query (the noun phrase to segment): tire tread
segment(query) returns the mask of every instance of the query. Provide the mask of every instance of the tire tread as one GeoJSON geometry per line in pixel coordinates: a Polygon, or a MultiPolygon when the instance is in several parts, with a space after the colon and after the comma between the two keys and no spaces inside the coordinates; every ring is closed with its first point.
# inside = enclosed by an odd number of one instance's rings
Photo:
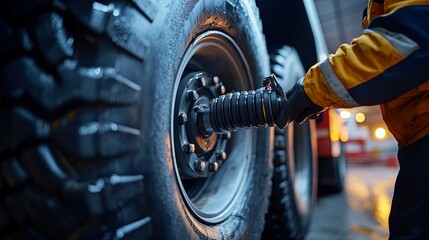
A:
{"type": "MultiPolygon", "coordinates": [[[[263,237],[265,239],[304,239],[306,232],[302,230],[297,216],[294,196],[294,192],[288,167],[287,133],[287,129],[280,129],[276,128],[275,130],[274,153],[273,162],[275,170],[272,182],[272,194],[270,200],[270,204],[268,212],[266,216],[266,222],[263,237]]],[[[284,77],[285,66],[290,65],[290,61],[296,60],[292,58],[298,54],[295,49],[289,46],[283,46],[283,47],[274,52],[270,57],[271,65],[271,69],[281,81],[289,81],[291,80],[284,77]]],[[[285,89],[286,86],[281,85],[285,89]]]]}
{"type": "MultiPolygon", "coordinates": [[[[144,177],[131,168],[118,170],[114,162],[123,161],[128,162],[132,160],[132,156],[139,148],[140,133],[136,116],[139,110],[141,89],[138,83],[119,71],[115,65],[97,60],[105,54],[90,48],[92,38],[108,47],[104,51],[143,61],[144,53],[136,48],[146,48],[144,36],[132,35],[130,26],[114,27],[113,12],[102,13],[103,23],[92,23],[94,1],[65,1],[38,0],[29,2],[17,1],[0,1],[0,76],[2,80],[0,90],[0,185],[0,239],[36,239],[93,238],[113,239],[118,237],[118,230],[122,237],[128,237],[137,232],[146,237],[152,236],[151,220],[146,212],[135,209],[136,203],[146,203],[144,177]],[[95,64],[88,64],[79,57],[82,51],[87,51],[95,54],[95,64]],[[144,224],[134,224],[131,232],[124,231],[124,227],[139,221],[145,219],[144,224]]],[[[137,13],[131,16],[149,22],[146,8],[142,10],[136,5],[124,3],[117,6],[123,14],[121,21],[131,21],[127,13],[137,13]]],[[[156,4],[152,3],[155,10],[156,4]]]]}

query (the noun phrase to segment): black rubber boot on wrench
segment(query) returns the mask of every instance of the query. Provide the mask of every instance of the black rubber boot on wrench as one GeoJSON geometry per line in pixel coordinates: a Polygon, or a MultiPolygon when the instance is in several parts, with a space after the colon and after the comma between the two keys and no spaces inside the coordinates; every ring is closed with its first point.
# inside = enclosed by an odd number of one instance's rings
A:
{"type": "Polygon", "coordinates": [[[261,127],[272,127],[276,126],[276,118],[286,100],[286,96],[283,90],[279,84],[274,73],[263,80],[264,87],[254,91],[246,91],[229,93],[216,98],[212,99],[209,105],[204,108],[198,115],[198,128],[202,136],[207,136],[213,133],[224,133],[240,129],[256,128],[261,127]]]}

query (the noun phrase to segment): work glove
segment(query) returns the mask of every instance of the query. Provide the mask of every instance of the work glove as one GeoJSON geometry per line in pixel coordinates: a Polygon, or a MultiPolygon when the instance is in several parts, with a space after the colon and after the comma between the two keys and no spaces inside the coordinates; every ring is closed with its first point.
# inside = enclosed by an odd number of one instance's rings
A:
{"type": "Polygon", "coordinates": [[[305,92],[302,83],[302,79],[297,82],[291,90],[286,93],[286,98],[282,100],[280,110],[276,118],[276,125],[280,128],[285,128],[290,122],[294,121],[300,124],[309,118],[314,119],[318,117],[326,108],[321,107],[312,102],[305,92]]]}

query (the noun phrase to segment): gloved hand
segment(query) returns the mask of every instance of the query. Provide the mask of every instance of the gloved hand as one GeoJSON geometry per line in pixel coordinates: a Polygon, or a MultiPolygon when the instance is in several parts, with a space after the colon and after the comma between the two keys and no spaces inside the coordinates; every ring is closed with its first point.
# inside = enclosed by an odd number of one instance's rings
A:
{"type": "Polygon", "coordinates": [[[318,117],[320,113],[326,109],[319,106],[312,102],[305,92],[302,83],[302,81],[298,81],[291,90],[286,93],[286,98],[282,101],[281,106],[279,113],[276,118],[276,125],[280,128],[285,128],[290,122],[294,121],[300,124],[309,118],[314,119],[318,117]]]}

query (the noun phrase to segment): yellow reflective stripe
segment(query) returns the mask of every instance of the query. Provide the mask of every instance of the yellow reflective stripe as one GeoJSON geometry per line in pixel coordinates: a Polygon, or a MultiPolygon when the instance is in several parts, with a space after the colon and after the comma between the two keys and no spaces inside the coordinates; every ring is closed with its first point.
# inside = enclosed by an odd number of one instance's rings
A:
{"type": "Polygon", "coordinates": [[[387,14],[391,13],[403,7],[417,5],[427,5],[429,4],[429,0],[386,0],[384,4],[384,13],[387,14]]]}
{"type": "Polygon", "coordinates": [[[351,106],[341,100],[331,88],[326,81],[322,72],[320,69],[320,63],[310,68],[304,77],[303,86],[306,93],[309,98],[316,104],[323,107],[336,107],[347,108],[351,106]]]}
{"type": "Polygon", "coordinates": [[[319,66],[322,73],[323,74],[326,81],[330,87],[341,100],[349,105],[353,107],[359,106],[359,105],[352,97],[339,79],[338,79],[333,70],[328,59],[325,59],[319,66]]]}
{"type": "Polygon", "coordinates": [[[331,55],[329,58],[332,68],[336,75],[342,82],[346,89],[349,89],[367,81],[375,77],[383,72],[390,67],[404,59],[404,56],[398,51],[383,37],[381,35],[374,32],[368,32],[353,40],[351,44],[344,44],[340,46],[335,55],[331,55]]]}
{"type": "Polygon", "coordinates": [[[414,41],[406,36],[400,33],[392,32],[384,28],[379,27],[379,28],[366,29],[362,32],[365,33],[372,33],[374,32],[381,35],[382,36],[399,52],[405,57],[409,56],[411,54],[420,48],[418,44],[414,41]]]}

